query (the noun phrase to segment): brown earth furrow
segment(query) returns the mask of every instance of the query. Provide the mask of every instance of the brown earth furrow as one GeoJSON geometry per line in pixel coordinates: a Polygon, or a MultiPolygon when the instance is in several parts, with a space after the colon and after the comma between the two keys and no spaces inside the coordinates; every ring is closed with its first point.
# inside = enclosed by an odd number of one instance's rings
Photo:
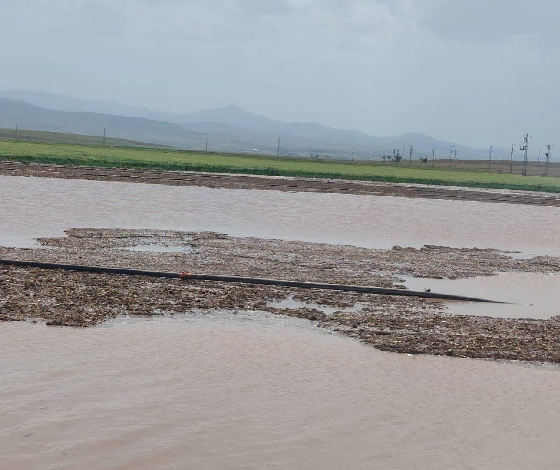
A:
{"type": "Polygon", "coordinates": [[[314,178],[274,177],[247,175],[223,174],[212,174],[197,172],[191,172],[121,169],[94,167],[81,167],[5,161],[0,161],[0,175],[47,177],[69,179],[78,179],[156,184],[179,186],[200,186],[212,188],[273,190],[279,191],[333,193],[432,199],[462,200],[484,202],[547,206],[560,207],[560,195],[522,191],[477,189],[426,185],[338,180],[314,178]]]}

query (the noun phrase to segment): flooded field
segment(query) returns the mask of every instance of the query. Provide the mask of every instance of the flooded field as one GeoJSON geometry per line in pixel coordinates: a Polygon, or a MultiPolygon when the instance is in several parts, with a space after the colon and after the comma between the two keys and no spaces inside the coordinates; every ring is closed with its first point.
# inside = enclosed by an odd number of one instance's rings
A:
{"type": "Polygon", "coordinates": [[[306,323],[278,318],[226,318],[160,319],[86,329],[54,328],[24,324],[1,324],[0,439],[2,467],[10,470],[71,468],[92,469],[279,469],[294,468],[303,469],[441,469],[458,468],[556,469],[560,464],[557,435],[559,421],[560,371],[480,361],[383,353],[349,340],[310,329],[306,323]]]}
{"type": "Polygon", "coordinates": [[[456,247],[498,248],[526,253],[560,256],[560,208],[462,201],[428,200],[407,198],[244,190],[236,190],[92,181],[0,176],[0,244],[28,246],[36,236],[63,236],[63,231],[72,227],[91,227],[154,228],[180,230],[212,230],[232,235],[345,244],[374,248],[389,248],[395,245],[419,247],[428,244],[456,247]]]}
{"type": "MultiPolygon", "coordinates": [[[[308,321],[260,313],[213,312],[210,316],[186,315],[138,320],[117,317],[110,323],[84,329],[48,327],[27,322],[0,323],[0,469],[20,470],[33,468],[132,469],[239,469],[341,469],[559,468],[560,456],[556,438],[560,429],[560,371],[557,366],[388,353],[318,328],[308,321]]],[[[62,236],[69,227],[120,227],[218,231],[232,235],[345,244],[377,248],[431,244],[456,247],[493,248],[523,252],[514,256],[560,255],[560,208],[385,197],[218,189],[0,176],[0,245],[33,246],[35,237],[62,236]]],[[[535,318],[549,318],[553,313],[558,275],[525,272],[451,281],[439,279],[406,279],[408,287],[446,291],[465,289],[535,305],[535,318]]],[[[188,248],[156,249],[141,242],[122,252],[134,257],[144,252],[170,257],[190,255],[188,248]]],[[[275,306],[297,309],[301,300],[289,297],[275,306]]],[[[485,312],[471,310],[455,312],[481,315],[485,312]]]]}
{"type": "Polygon", "coordinates": [[[464,315],[486,315],[505,318],[550,318],[560,314],[559,291],[560,293],[560,275],[556,274],[528,273],[501,273],[494,276],[488,276],[454,280],[444,279],[431,279],[408,277],[405,285],[412,290],[422,290],[428,288],[438,293],[457,294],[468,291],[471,295],[481,298],[505,302],[504,304],[486,304],[459,302],[449,302],[448,305],[451,312],[464,315]]]}

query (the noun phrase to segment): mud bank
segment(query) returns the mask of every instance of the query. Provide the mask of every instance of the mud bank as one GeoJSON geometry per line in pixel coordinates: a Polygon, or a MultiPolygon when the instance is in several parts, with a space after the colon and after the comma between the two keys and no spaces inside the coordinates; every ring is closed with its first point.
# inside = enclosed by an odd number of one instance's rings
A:
{"type": "MultiPolygon", "coordinates": [[[[92,326],[119,315],[174,315],[225,309],[233,311],[256,310],[309,319],[321,326],[360,340],[382,350],[414,354],[423,354],[560,363],[560,316],[545,320],[509,319],[450,314],[441,302],[424,299],[274,287],[158,279],[43,270],[30,268],[0,267],[0,321],[42,321],[49,325],[92,326]]],[[[395,247],[391,250],[375,250],[344,246],[251,238],[236,238],[214,233],[135,230],[72,229],[67,232],[68,237],[40,239],[41,249],[0,248],[2,258],[178,271],[215,273],[404,288],[400,276],[463,278],[478,275],[490,275],[500,272],[525,272],[560,273],[560,259],[549,257],[518,259],[497,250],[462,249],[428,246],[419,249],[395,247]]]]}
{"type": "Polygon", "coordinates": [[[69,179],[132,182],[178,186],[194,186],[231,189],[251,189],[301,192],[334,193],[432,199],[458,200],[546,206],[560,207],[560,195],[525,191],[478,189],[415,184],[367,182],[346,180],[314,178],[278,177],[175,171],[139,170],[118,168],[84,167],[4,161],[0,161],[0,175],[46,177],[69,179]]]}

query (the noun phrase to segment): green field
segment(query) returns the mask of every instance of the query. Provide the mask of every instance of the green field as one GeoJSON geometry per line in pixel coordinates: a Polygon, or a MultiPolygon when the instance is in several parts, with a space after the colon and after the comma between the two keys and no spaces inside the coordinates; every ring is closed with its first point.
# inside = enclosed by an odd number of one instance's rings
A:
{"type": "Polygon", "coordinates": [[[223,154],[148,148],[133,148],[55,143],[41,143],[0,140],[0,159],[7,160],[86,166],[119,167],[145,169],[184,170],[282,176],[317,177],[371,181],[449,185],[473,187],[530,190],[537,191],[560,192],[560,178],[474,172],[463,170],[450,170],[412,167],[408,168],[406,162],[399,165],[387,165],[372,163],[361,163],[322,161],[307,159],[277,158],[256,155],[234,154],[223,154]]]}

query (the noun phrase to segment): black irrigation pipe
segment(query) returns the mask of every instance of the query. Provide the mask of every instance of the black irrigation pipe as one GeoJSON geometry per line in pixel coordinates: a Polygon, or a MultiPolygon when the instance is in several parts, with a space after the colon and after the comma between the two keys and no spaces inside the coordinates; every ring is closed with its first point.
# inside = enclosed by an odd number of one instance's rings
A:
{"type": "Polygon", "coordinates": [[[23,267],[32,267],[44,269],[56,269],[95,273],[125,275],[131,275],[188,280],[210,281],[291,287],[310,289],[335,290],[349,292],[369,293],[383,295],[418,297],[445,300],[491,303],[504,303],[496,301],[471,297],[437,293],[365,286],[319,283],[257,278],[219,275],[193,274],[187,272],[179,273],[105,267],[61,264],[27,261],[0,259],[0,265],[7,265],[23,267]]]}

